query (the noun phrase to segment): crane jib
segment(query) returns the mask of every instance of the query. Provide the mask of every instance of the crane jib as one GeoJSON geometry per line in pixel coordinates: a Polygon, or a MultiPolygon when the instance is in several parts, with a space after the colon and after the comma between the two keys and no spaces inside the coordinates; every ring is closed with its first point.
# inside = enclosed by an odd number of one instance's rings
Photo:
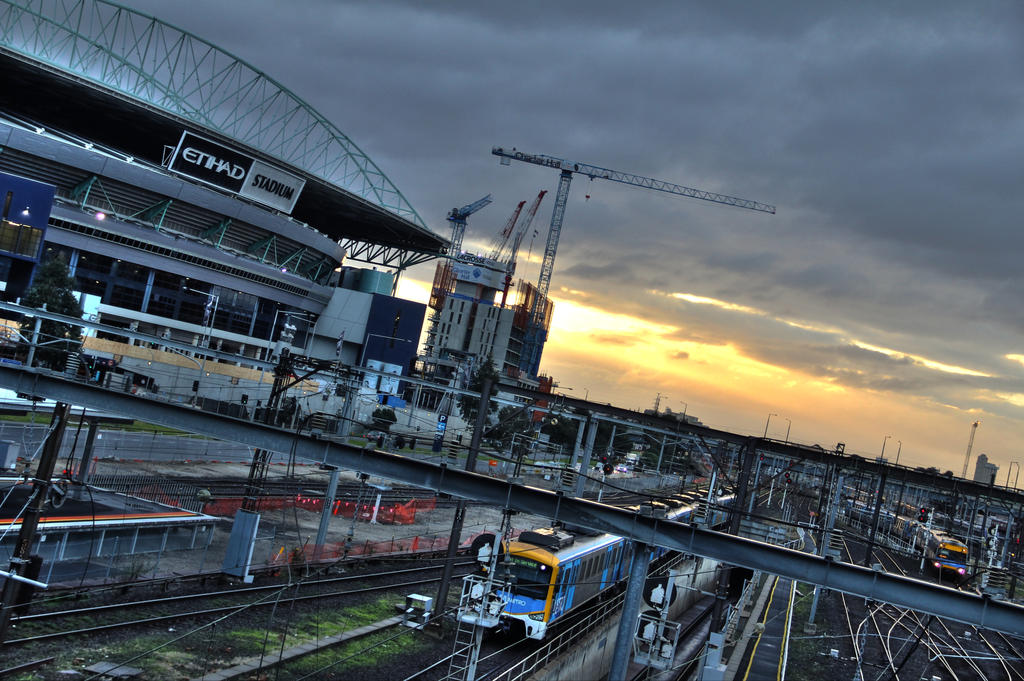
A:
{"type": "Polygon", "coordinates": [[[664,181],[587,164],[573,162],[549,156],[525,153],[514,149],[508,152],[503,147],[494,147],[491,154],[560,170],[566,172],[583,174],[591,179],[600,178],[621,183],[723,204],[773,214],[777,213],[775,206],[747,199],[695,189],[664,181]]]}
{"type": "Polygon", "coordinates": [[[528,322],[522,345],[519,368],[532,376],[536,376],[539,370],[540,358],[547,335],[546,302],[572,176],[575,172],[592,178],[598,178],[736,207],[775,214],[775,206],[730,196],[712,193],[654,179],[543,155],[528,154],[514,149],[508,151],[500,147],[492,147],[492,154],[501,157],[501,165],[508,165],[512,159],[544,166],[560,170],[560,178],[536,291],[531,304],[528,322]]]}

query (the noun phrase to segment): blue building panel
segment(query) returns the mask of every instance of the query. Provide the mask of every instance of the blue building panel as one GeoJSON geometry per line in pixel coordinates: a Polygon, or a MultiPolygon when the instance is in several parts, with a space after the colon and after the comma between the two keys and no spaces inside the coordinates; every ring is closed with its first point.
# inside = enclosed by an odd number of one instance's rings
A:
{"type": "MultiPolygon", "coordinates": [[[[44,236],[53,203],[55,189],[52,185],[10,174],[0,172],[0,215],[5,223],[31,227],[42,231],[44,236]]],[[[11,243],[4,243],[0,250],[13,256],[35,261],[39,259],[42,243],[41,238],[29,254],[25,249],[10,248],[11,243]]]]}
{"type": "Polygon", "coordinates": [[[6,173],[0,173],[0,247],[0,278],[4,283],[1,296],[7,300],[18,300],[28,288],[41,255],[55,192],[53,185],[6,173]]]}
{"type": "MultiPolygon", "coordinates": [[[[367,362],[374,360],[387,364],[400,366],[403,375],[407,374],[416,356],[426,311],[426,305],[381,294],[374,294],[367,319],[366,334],[364,338],[361,365],[365,366],[367,362]]],[[[398,387],[397,394],[401,395],[405,388],[404,382],[398,387]]]]}

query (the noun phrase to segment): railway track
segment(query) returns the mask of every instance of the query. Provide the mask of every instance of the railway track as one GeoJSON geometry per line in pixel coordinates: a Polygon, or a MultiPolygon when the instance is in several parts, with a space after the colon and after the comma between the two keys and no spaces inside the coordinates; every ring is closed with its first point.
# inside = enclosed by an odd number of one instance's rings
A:
{"type": "MultiPolygon", "coordinates": [[[[929,678],[934,675],[945,680],[1024,681],[1020,643],[1000,634],[987,633],[972,626],[960,635],[951,628],[951,624],[939,617],[923,616],[913,611],[882,603],[871,602],[863,604],[840,593],[840,599],[858,671],[856,679],[914,679],[929,678]]],[[[874,554],[884,569],[904,575],[908,574],[900,560],[887,549],[876,547],[874,554]]],[[[851,556],[850,547],[843,538],[844,550],[851,556]]]]}
{"type": "MultiPolygon", "coordinates": [[[[291,582],[108,603],[86,607],[59,608],[12,618],[14,636],[4,643],[8,647],[83,638],[115,630],[144,628],[179,622],[194,621],[199,622],[247,610],[275,606],[289,606],[316,601],[321,605],[328,603],[338,604],[346,599],[374,593],[395,591],[406,594],[411,589],[438,582],[442,564],[436,564],[371,573],[325,577],[291,582]]],[[[456,575],[464,574],[473,561],[461,561],[456,566],[456,575]]]]}

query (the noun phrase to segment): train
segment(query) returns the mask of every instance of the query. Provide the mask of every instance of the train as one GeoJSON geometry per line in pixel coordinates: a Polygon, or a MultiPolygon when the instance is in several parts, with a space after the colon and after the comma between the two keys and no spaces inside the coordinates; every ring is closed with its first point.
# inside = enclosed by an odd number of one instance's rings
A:
{"type": "Polygon", "coordinates": [[[932,530],[925,534],[924,548],[926,560],[941,574],[947,571],[954,572],[959,575],[966,575],[968,560],[968,547],[961,541],[943,532],[932,530]]]}
{"type": "MultiPolygon", "coordinates": [[[[575,610],[593,598],[615,588],[628,574],[634,555],[634,546],[632,542],[616,535],[595,533],[562,525],[525,531],[502,547],[509,578],[509,588],[499,588],[497,595],[505,604],[499,618],[503,628],[531,639],[543,640],[552,625],[563,620],[575,610]]],[[[680,522],[688,522],[697,509],[696,495],[664,498],[666,518],[680,522]]],[[[709,525],[715,527],[725,522],[736,497],[730,494],[717,496],[709,518],[709,525]]],[[[667,550],[655,547],[651,549],[653,560],[666,554],[667,550]]]]}
{"type": "MultiPolygon", "coordinates": [[[[963,576],[967,570],[969,548],[964,542],[942,530],[931,528],[915,519],[895,514],[889,509],[880,509],[878,516],[878,530],[881,536],[898,539],[903,546],[912,550],[922,552],[928,564],[940,573],[953,572],[963,576]]],[[[849,503],[847,510],[848,517],[869,528],[874,518],[874,509],[869,505],[858,503],[849,503]]],[[[944,522],[944,517],[937,517],[935,521],[944,522]]]]}

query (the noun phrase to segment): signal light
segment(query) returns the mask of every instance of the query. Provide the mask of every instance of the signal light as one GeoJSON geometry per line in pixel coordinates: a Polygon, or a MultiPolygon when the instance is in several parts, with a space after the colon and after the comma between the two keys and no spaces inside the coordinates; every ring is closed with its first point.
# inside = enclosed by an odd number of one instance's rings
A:
{"type": "Polygon", "coordinates": [[[602,468],[603,474],[606,475],[610,475],[613,471],[614,469],[611,463],[605,463],[602,468]]]}
{"type": "Polygon", "coordinates": [[[791,484],[792,482],[790,472],[789,470],[786,470],[784,474],[786,484],[791,484]]]}
{"type": "Polygon", "coordinates": [[[919,522],[926,523],[929,518],[930,510],[926,507],[921,507],[919,510],[919,516],[918,518],[919,522]]]}

